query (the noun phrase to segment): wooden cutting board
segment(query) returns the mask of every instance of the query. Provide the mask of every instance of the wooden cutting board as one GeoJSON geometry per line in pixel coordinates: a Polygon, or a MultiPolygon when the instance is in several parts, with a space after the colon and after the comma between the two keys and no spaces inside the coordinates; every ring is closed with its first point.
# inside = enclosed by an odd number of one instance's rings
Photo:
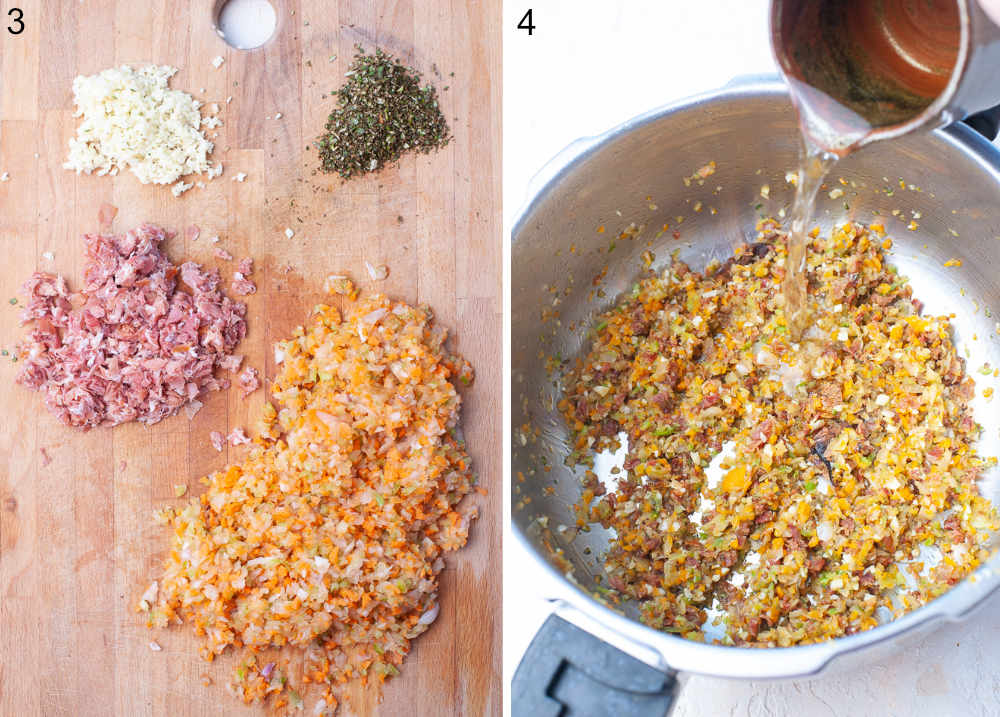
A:
{"type": "MultiPolygon", "coordinates": [[[[372,691],[354,690],[346,714],[409,715],[499,715],[500,707],[501,310],[500,161],[500,0],[278,0],[279,32],[271,43],[251,53],[232,50],[211,30],[211,0],[18,0],[0,5],[0,169],[11,177],[0,185],[0,298],[0,345],[10,351],[21,335],[18,308],[7,303],[36,268],[59,272],[78,288],[84,261],[81,234],[97,230],[97,210],[104,201],[119,207],[116,231],[150,220],[180,233],[165,248],[177,263],[188,258],[230,273],[233,267],[213,258],[212,235],[233,255],[255,257],[258,293],[247,299],[249,332],[239,351],[268,378],[275,374],[271,344],[305,321],[327,273],[349,273],[366,289],[429,305],[477,370],[476,384],[464,394],[463,427],[486,497],[475,497],[481,512],[468,547],[449,557],[441,580],[441,616],[414,648],[379,705],[372,691]],[[179,66],[171,86],[223,107],[215,157],[225,164],[223,176],[176,199],[166,187],[141,185],[129,172],[116,177],[77,176],[61,167],[73,132],[72,78],[126,62],[179,66]],[[316,172],[316,152],[305,148],[321,131],[356,45],[385,47],[435,81],[456,139],[446,149],[346,183],[316,172]],[[5,32],[11,5],[22,8],[25,30],[17,36],[5,32]],[[375,285],[367,280],[363,261],[389,266],[389,278],[375,285]],[[191,223],[201,226],[201,239],[186,242],[182,230],[191,223]],[[230,181],[238,171],[248,174],[244,183],[230,181]],[[218,70],[211,63],[217,54],[226,59],[218,70]]],[[[154,508],[181,504],[172,486],[183,482],[197,495],[201,477],[240,457],[237,448],[220,454],[209,446],[208,432],[254,425],[266,398],[263,389],[242,401],[236,389],[212,394],[192,421],[181,414],[151,427],[129,425],[83,433],[63,427],[45,410],[40,395],[13,384],[18,365],[0,356],[0,455],[5,456],[0,478],[0,715],[241,715],[267,712],[246,707],[223,688],[232,663],[206,663],[197,656],[198,641],[187,627],[158,632],[159,653],[133,607],[148,583],[159,575],[169,535],[150,520],[154,508]]]]}

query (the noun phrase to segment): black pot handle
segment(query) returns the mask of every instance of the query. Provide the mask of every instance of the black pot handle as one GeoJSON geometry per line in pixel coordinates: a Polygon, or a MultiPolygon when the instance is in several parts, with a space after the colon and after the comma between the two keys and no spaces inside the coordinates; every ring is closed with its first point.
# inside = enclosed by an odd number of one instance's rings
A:
{"type": "Polygon", "coordinates": [[[676,673],[658,670],[604,642],[554,614],[549,616],[530,644],[515,673],[512,682],[511,717],[665,717],[672,709],[678,689],[676,673]]]}
{"type": "Polygon", "coordinates": [[[1000,105],[970,116],[963,120],[966,124],[984,136],[991,142],[995,140],[1000,130],[1000,105]]]}

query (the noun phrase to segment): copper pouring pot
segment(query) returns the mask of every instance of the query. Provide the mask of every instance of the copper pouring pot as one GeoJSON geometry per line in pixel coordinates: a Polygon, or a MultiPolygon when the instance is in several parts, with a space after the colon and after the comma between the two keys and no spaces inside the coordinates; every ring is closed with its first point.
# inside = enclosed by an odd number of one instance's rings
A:
{"type": "MultiPolygon", "coordinates": [[[[771,46],[782,76],[789,83],[800,110],[814,108],[823,116],[809,132],[819,144],[843,153],[876,140],[895,138],[912,131],[935,129],[984,111],[1000,103],[1000,29],[989,13],[997,14],[1000,4],[991,0],[771,0],[771,46]]],[[[998,111],[979,118],[988,132],[996,133],[998,111]]]]}

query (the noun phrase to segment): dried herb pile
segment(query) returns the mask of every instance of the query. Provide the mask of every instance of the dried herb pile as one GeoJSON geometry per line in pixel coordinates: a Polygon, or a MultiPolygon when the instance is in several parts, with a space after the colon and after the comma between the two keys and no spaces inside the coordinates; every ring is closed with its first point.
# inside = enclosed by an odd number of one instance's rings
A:
{"type": "Polygon", "coordinates": [[[324,134],[317,142],[323,171],[339,173],[344,178],[375,171],[396,160],[406,151],[429,152],[447,145],[451,138],[449,127],[440,109],[436,89],[430,84],[421,87],[419,73],[380,49],[368,55],[359,47],[347,74],[347,82],[336,94],[338,99],[337,108],[329,115],[324,134]]]}

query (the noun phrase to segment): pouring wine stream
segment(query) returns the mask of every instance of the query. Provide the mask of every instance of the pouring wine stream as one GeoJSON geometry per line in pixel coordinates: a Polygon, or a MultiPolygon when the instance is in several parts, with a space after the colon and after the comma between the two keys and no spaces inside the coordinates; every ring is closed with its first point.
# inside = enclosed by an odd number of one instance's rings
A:
{"type": "Polygon", "coordinates": [[[838,161],[870,141],[930,128],[922,118],[946,89],[958,60],[961,35],[960,10],[955,0],[927,0],[921,3],[893,0],[774,0],[772,7],[772,44],[798,113],[803,142],[795,196],[790,215],[785,276],[782,283],[786,321],[792,341],[800,342],[810,323],[807,275],[808,224],[813,216],[815,200],[821,186],[838,161]]]}
{"type": "Polygon", "coordinates": [[[785,273],[782,283],[786,320],[791,338],[799,342],[809,325],[809,319],[806,262],[807,245],[809,241],[807,225],[813,214],[817,194],[826,177],[838,160],[837,155],[818,148],[804,150],[799,169],[794,201],[791,209],[785,273]]]}

